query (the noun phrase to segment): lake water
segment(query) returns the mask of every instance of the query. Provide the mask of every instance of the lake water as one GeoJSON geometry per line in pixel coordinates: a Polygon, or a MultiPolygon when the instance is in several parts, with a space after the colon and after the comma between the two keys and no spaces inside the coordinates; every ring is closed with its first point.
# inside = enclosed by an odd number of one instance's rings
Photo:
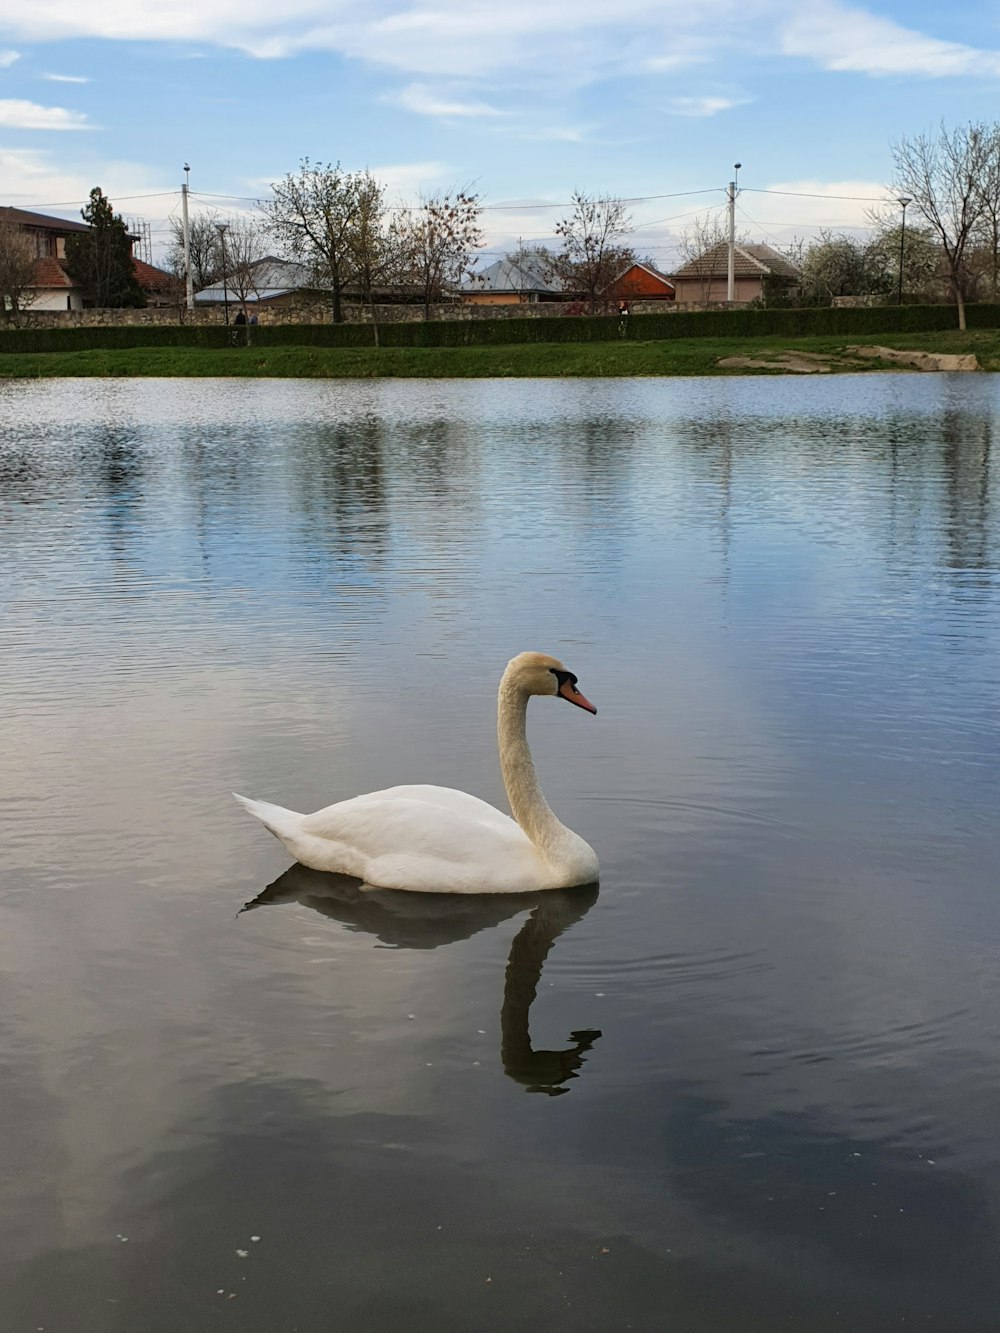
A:
{"type": "Polygon", "coordinates": [[[61,381],[0,384],[0,526],[4,588],[0,764],[0,1307],[8,1333],[564,1330],[729,1333],[915,1328],[996,1333],[1000,1307],[1000,982],[1000,470],[994,444],[1000,389],[995,376],[866,376],[823,379],[473,382],[61,381]],[[549,802],[600,854],[600,891],[484,901],[370,893],[300,868],[228,795],[232,789],[304,810],[396,782],[437,781],[504,804],[495,751],[495,686],[508,657],[530,647],[562,657],[599,715],[536,699],[528,733],[549,802]]]}

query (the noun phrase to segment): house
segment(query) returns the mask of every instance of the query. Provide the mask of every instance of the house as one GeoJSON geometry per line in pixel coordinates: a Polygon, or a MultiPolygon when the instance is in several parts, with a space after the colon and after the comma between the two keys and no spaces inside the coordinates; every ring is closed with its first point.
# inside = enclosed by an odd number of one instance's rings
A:
{"type": "MultiPolygon", "coordinates": [[[[796,265],[768,245],[740,243],[734,247],[734,301],[741,303],[766,299],[766,286],[775,283],[787,287],[796,284],[800,275],[796,265]]],[[[684,265],[671,275],[678,302],[707,304],[727,301],[729,244],[723,240],[684,265]]]]}
{"type": "Polygon", "coordinates": [[[479,305],[516,304],[532,304],[549,301],[567,301],[573,294],[567,292],[542,259],[526,256],[516,261],[506,258],[497,261],[473,275],[461,288],[462,303],[479,305]]]}
{"type": "Polygon", "coordinates": [[[35,267],[32,307],[37,310],[63,310],[82,309],[84,304],[84,292],[68,275],[62,266],[66,253],[65,248],[67,236],[89,231],[88,225],[6,206],[0,206],[0,223],[12,224],[27,233],[34,249],[35,267]]]}
{"type": "MultiPolygon", "coordinates": [[[[36,256],[31,309],[38,311],[78,310],[95,304],[85,289],[70,277],[65,268],[66,242],[69,236],[91,231],[87,224],[6,206],[0,206],[0,223],[6,222],[15,225],[29,236],[36,256]]],[[[173,275],[133,257],[133,265],[136,277],[150,306],[177,304],[177,283],[173,275]]]]}
{"type": "MultiPolygon", "coordinates": [[[[222,304],[226,301],[235,303],[285,305],[319,295],[306,265],[269,256],[256,261],[237,272],[231,272],[215,283],[196,292],[194,298],[197,305],[222,304]]],[[[324,292],[323,299],[328,299],[324,292]]]]}
{"type": "Polygon", "coordinates": [[[648,263],[635,263],[617,278],[606,291],[607,298],[614,301],[649,300],[671,301],[675,300],[675,287],[671,280],[648,263]]]}

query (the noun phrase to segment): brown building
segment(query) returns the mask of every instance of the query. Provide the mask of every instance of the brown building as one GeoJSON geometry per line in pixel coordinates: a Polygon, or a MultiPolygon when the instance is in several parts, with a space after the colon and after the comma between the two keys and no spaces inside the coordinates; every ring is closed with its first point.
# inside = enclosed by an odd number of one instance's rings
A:
{"type": "MultiPolygon", "coordinates": [[[[793,287],[799,279],[799,269],[767,244],[739,244],[734,247],[734,301],[741,303],[765,299],[765,285],[772,283],[793,287]]],[[[721,242],[675,271],[671,276],[678,302],[707,304],[728,301],[728,242],[721,242]]]]}
{"type": "Polygon", "coordinates": [[[607,291],[608,298],[615,301],[648,300],[674,301],[675,297],[675,285],[669,278],[648,264],[636,263],[619,276],[607,291]]]}

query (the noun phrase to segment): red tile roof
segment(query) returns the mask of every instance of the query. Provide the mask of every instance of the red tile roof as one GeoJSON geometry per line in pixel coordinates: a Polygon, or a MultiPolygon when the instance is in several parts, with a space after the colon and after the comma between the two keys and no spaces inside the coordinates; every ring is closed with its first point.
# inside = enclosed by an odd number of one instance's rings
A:
{"type": "MultiPolygon", "coordinates": [[[[771,275],[792,278],[799,277],[799,270],[785,257],[766,244],[743,244],[734,245],[734,274],[738,277],[759,277],[771,275]]],[[[674,271],[673,277],[685,279],[724,275],[728,269],[728,244],[724,240],[674,271]]]]}
{"type": "Polygon", "coordinates": [[[148,291],[168,291],[177,285],[178,279],[172,274],[149,264],[137,258],[133,258],[133,270],[141,288],[148,291]]]}
{"type": "Polygon", "coordinates": [[[44,288],[79,288],[80,285],[71,279],[58,261],[53,258],[40,258],[35,260],[34,275],[34,286],[44,288]]]}

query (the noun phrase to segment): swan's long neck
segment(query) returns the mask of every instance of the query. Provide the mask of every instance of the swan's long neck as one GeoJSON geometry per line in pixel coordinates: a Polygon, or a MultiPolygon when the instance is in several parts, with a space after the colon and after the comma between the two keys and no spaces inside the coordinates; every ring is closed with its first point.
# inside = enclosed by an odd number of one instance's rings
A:
{"type": "Polygon", "coordinates": [[[542,794],[527,742],[526,728],[527,695],[506,672],[500,683],[498,702],[498,745],[501,770],[508,798],[514,818],[544,857],[555,856],[559,845],[570,831],[557,819],[542,794]]]}

